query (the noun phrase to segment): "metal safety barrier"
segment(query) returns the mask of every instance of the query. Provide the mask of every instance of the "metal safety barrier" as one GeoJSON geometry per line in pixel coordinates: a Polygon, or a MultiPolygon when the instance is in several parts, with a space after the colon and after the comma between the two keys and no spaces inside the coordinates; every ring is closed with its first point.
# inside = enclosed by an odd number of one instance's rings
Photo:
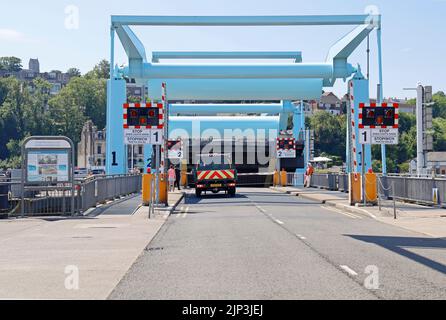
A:
{"type": "Polygon", "coordinates": [[[337,175],[333,174],[313,174],[311,178],[311,181],[310,186],[329,190],[338,190],[337,181],[337,175]]]}
{"type": "MultiPolygon", "coordinates": [[[[28,216],[61,215],[67,215],[71,213],[80,214],[97,205],[127,195],[140,192],[142,183],[141,175],[137,174],[130,175],[105,175],[95,176],[75,181],[75,186],[73,207],[73,211],[71,207],[71,186],[64,187],[60,184],[52,186],[46,186],[36,187],[32,190],[26,190],[23,203],[23,215],[28,216]]],[[[11,180],[7,182],[0,181],[0,212],[6,212],[8,216],[18,216],[22,214],[20,200],[22,193],[20,186],[20,182],[11,180]]]]}
{"type": "Polygon", "coordinates": [[[379,181],[382,187],[382,196],[388,199],[395,197],[394,198],[398,200],[435,205],[446,207],[446,179],[413,177],[401,176],[380,176],[379,181]],[[392,192],[388,191],[392,189],[392,192]]]}
{"type": "Polygon", "coordinates": [[[76,189],[75,207],[76,212],[80,213],[84,212],[90,208],[102,203],[127,195],[140,192],[142,187],[142,177],[138,173],[133,175],[119,175],[99,176],[88,179],[77,184],[76,189]]]}

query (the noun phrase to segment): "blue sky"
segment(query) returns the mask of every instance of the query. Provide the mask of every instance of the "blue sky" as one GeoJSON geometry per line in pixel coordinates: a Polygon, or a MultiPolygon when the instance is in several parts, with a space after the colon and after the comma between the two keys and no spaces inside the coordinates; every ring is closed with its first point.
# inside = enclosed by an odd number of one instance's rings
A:
{"type": "MultiPolygon", "coordinates": [[[[77,67],[83,72],[89,71],[101,58],[109,59],[109,23],[111,14],[166,15],[259,15],[362,14],[367,6],[375,5],[383,16],[384,96],[413,97],[413,92],[402,91],[403,87],[414,87],[418,81],[433,85],[434,91],[441,90],[446,91],[446,29],[443,18],[446,13],[446,0],[406,0],[378,1],[346,0],[342,1],[326,0],[273,0],[131,0],[121,1],[113,0],[104,1],[80,0],[42,0],[36,1],[12,0],[1,0],[0,21],[0,56],[19,56],[27,67],[28,58],[39,58],[42,71],[56,69],[65,71],[70,67],[77,67]],[[79,8],[79,29],[66,29],[65,22],[67,15],[64,11],[69,4],[79,8]]],[[[146,47],[146,51],[159,50],[302,50],[304,63],[323,61],[331,45],[350,30],[351,26],[333,27],[138,27],[134,29],[146,47]]],[[[371,76],[372,87],[371,95],[375,97],[376,71],[376,39],[374,33],[371,39],[372,49],[371,76]]],[[[360,63],[365,70],[365,43],[349,58],[352,64],[360,63]]],[[[118,41],[116,63],[126,63],[126,57],[118,41]]],[[[345,93],[345,84],[339,80],[334,89],[337,94],[345,93]]]]}

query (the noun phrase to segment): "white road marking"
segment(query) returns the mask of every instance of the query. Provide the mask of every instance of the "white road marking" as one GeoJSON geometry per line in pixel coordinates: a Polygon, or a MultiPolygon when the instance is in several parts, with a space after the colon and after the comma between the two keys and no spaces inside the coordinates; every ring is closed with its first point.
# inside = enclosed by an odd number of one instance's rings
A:
{"type": "Polygon", "coordinates": [[[301,239],[301,240],[305,240],[307,238],[299,234],[297,234],[297,237],[301,239]]]}
{"type": "Polygon", "coordinates": [[[185,218],[189,210],[189,207],[186,207],[183,214],[180,216],[183,218],[185,218]]]}
{"type": "Polygon", "coordinates": [[[356,215],[352,213],[348,213],[331,207],[327,206],[322,206],[323,208],[328,210],[331,211],[338,213],[353,219],[362,219],[361,217],[356,215]]]}
{"type": "Polygon", "coordinates": [[[281,221],[282,220],[274,219],[275,222],[282,225],[285,223],[281,221]]]}
{"type": "Polygon", "coordinates": [[[340,265],[340,268],[347,272],[349,274],[353,276],[357,276],[358,274],[353,270],[346,265],[340,265]]]}
{"type": "Polygon", "coordinates": [[[253,201],[251,199],[252,204],[260,211],[263,213],[266,213],[266,210],[259,205],[253,201]]]}

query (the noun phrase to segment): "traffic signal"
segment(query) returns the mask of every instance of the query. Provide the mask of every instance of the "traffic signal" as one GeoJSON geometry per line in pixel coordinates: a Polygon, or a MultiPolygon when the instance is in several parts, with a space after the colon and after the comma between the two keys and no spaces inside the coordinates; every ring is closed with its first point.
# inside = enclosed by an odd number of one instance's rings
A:
{"type": "Polygon", "coordinates": [[[147,107],[143,108],[139,107],[128,107],[127,110],[127,125],[132,126],[157,126],[159,123],[159,108],[153,107],[147,107]]]}
{"type": "Polygon", "coordinates": [[[395,118],[396,120],[395,111],[395,107],[389,107],[385,106],[381,107],[370,106],[366,106],[362,108],[362,121],[361,125],[369,127],[372,126],[387,126],[391,127],[391,126],[395,125],[395,118]]]}

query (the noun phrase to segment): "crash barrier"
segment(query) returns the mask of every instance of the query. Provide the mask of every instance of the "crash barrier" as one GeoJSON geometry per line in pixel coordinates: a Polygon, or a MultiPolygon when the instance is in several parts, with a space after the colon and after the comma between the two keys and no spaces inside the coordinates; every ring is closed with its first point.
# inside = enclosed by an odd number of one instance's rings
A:
{"type": "MultiPolygon", "coordinates": [[[[394,196],[397,200],[421,203],[432,205],[438,205],[446,207],[446,178],[428,177],[392,176],[387,176],[377,175],[375,178],[374,174],[366,173],[366,197],[369,202],[375,202],[378,197],[378,193],[384,199],[393,199],[394,196]]],[[[312,174],[311,187],[320,188],[335,191],[349,192],[349,176],[343,173],[339,174],[330,173],[328,174],[312,174]]]]}
{"type": "Polygon", "coordinates": [[[425,178],[401,176],[379,176],[380,195],[385,199],[389,199],[396,198],[394,199],[410,202],[421,203],[431,205],[439,205],[446,208],[446,179],[442,178],[425,178]]]}
{"type": "Polygon", "coordinates": [[[141,174],[132,174],[130,175],[123,175],[95,176],[91,178],[88,178],[76,184],[75,209],[76,213],[81,213],[101,203],[134,193],[139,193],[141,190],[141,174]]]}
{"type": "Polygon", "coordinates": [[[0,178],[0,213],[5,211],[8,210],[10,205],[9,204],[8,197],[9,199],[10,185],[8,180],[5,176],[5,178],[0,178]]]}
{"type": "MultiPolygon", "coordinates": [[[[72,185],[57,184],[50,186],[35,187],[31,192],[26,192],[23,201],[23,212],[20,199],[14,197],[14,195],[11,191],[9,201],[18,205],[15,208],[9,211],[9,216],[19,216],[22,214],[26,216],[59,215],[81,214],[89,209],[107,201],[116,199],[129,194],[141,192],[141,175],[137,174],[129,175],[102,175],[94,176],[80,180],[76,180],[74,187],[74,192],[72,196],[72,185]],[[74,201],[71,200],[73,195],[74,201]]],[[[16,188],[20,187],[18,181],[12,185],[16,188]]],[[[20,196],[22,191],[17,192],[20,196]]]]}
{"type": "Polygon", "coordinates": [[[338,191],[345,192],[349,192],[349,176],[346,174],[341,174],[337,175],[337,181],[338,191]]]}
{"type": "Polygon", "coordinates": [[[329,190],[338,190],[337,181],[337,175],[331,174],[313,174],[311,178],[310,186],[329,190]]]}

